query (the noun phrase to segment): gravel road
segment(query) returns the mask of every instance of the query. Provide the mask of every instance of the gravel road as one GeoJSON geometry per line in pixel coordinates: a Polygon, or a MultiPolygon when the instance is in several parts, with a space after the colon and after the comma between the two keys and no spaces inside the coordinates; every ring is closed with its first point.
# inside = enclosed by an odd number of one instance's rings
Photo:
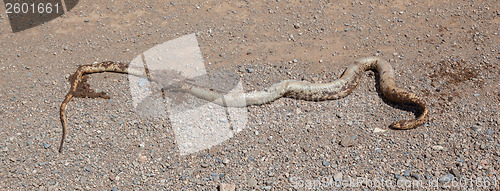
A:
{"type": "Polygon", "coordinates": [[[500,9],[498,1],[344,1],[273,0],[263,1],[97,1],[82,0],[66,14],[36,27],[12,33],[5,7],[0,7],[0,190],[234,190],[304,190],[309,189],[338,190],[458,189],[500,190],[500,132],[499,128],[500,94],[500,9]],[[281,98],[269,104],[247,107],[248,120],[244,128],[219,144],[191,154],[182,154],[169,117],[144,117],[135,111],[127,75],[104,73],[90,75],[89,84],[94,90],[107,92],[111,99],[92,99],[76,98],[67,105],[69,132],[63,154],[57,151],[61,135],[59,107],[69,89],[68,77],[81,65],[110,60],[128,62],[157,45],[194,32],[208,75],[215,78],[230,74],[239,78],[245,91],[260,90],[286,79],[326,82],[337,79],[352,61],[367,56],[377,56],[387,60],[396,71],[396,80],[399,85],[423,97],[430,104],[431,118],[425,125],[411,130],[392,130],[387,126],[396,121],[415,117],[414,108],[389,102],[381,97],[377,85],[377,73],[367,71],[355,91],[344,99],[318,102],[281,98]]]}

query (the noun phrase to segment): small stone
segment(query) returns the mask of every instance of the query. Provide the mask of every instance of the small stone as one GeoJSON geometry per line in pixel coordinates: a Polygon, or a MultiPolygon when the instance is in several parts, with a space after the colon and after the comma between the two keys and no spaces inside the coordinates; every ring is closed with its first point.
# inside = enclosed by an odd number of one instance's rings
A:
{"type": "Polygon", "coordinates": [[[416,180],[420,180],[421,178],[422,177],[418,174],[412,174],[412,177],[416,179],[416,180]]]}
{"type": "Polygon", "coordinates": [[[255,70],[253,68],[247,68],[248,73],[251,73],[255,70]]]}
{"type": "Polygon", "coordinates": [[[439,145],[436,145],[431,147],[433,150],[439,151],[444,150],[444,147],[439,145]]]}
{"type": "Polygon", "coordinates": [[[446,183],[451,181],[456,177],[452,174],[448,174],[446,175],[445,175],[439,178],[438,181],[440,183],[446,183]]]}
{"type": "Polygon", "coordinates": [[[263,187],[262,188],[262,189],[267,190],[271,190],[272,188],[272,186],[265,186],[263,187]]]}
{"type": "Polygon", "coordinates": [[[296,63],[299,61],[297,59],[292,59],[294,60],[291,62],[296,63]]]}
{"type": "Polygon", "coordinates": [[[330,164],[327,160],[323,160],[322,163],[323,166],[330,166],[330,164]]]}
{"type": "Polygon", "coordinates": [[[337,182],[343,181],[342,180],[343,175],[342,172],[339,172],[334,175],[334,180],[337,182]]]}
{"type": "Polygon", "coordinates": [[[236,189],[236,185],[232,184],[221,183],[219,186],[219,191],[235,191],[236,189]]]}
{"type": "Polygon", "coordinates": [[[480,96],[480,94],[473,94],[474,97],[476,97],[480,96]]]}
{"type": "Polygon", "coordinates": [[[489,129],[485,132],[488,134],[494,134],[494,131],[491,129],[489,129]]]}
{"type": "Polygon", "coordinates": [[[399,174],[395,174],[395,178],[398,180],[402,179],[404,177],[399,174]]]}
{"type": "Polygon", "coordinates": [[[224,158],[222,162],[224,163],[222,164],[227,164],[231,161],[229,159],[225,158],[224,158]]]}
{"type": "Polygon", "coordinates": [[[87,19],[85,19],[84,22],[89,22],[89,20],[87,19]]]}
{"type": "Polygon", "coordinates": [[[410,176],[410,171],[408,170],[404,170],[403,173],[403,175],[407,177],[410,176]]]}
{"type": "Polygon", "coordinates": [[[294,25],[295,30],[296,29],[299,29],[300,27],[300,23],[299,25],[298,23],[294,25]]]}
{"type": "Polygon", "coordinates": [[[257,182],[256,179],[252,178],[249,178],[247,181],[248,186],[251,188],[255,188],[257,186],[257,182]]]}
{"type": "Polygon", "coordinates": [[[4,152],[8,152],[9,150],[9,148],[8,147],[4,147],[2,151],[4,152]]]}
{"type": "Polygon", "coordinates": [[[374,128],[373,131],[374,133],[385,132],[386,130],[378,128],[374,128]]]}
{"type": "Polygon", "coordinates": [[[169,4],[174,5],[174,2],[172,1],[169,2],[171,3],[169,4]]]}
{"type": "Polygon", "coordinates": [[[481,145],[480,143],[480,148],[481,150],[485,150],[487,146],[483,143],[481,145]]]}
{"type": "Polygon", "coordinates": [[[133,160],[132,165],[135,167],[139,166],[139,163],[135,161],[134,162],[133,160]]]}
{"type": "Polygon", "coordinates": [[[201,167],[205,168],[209,167],[209,164],[205,162],[204,161],[201,165],[201,167]]]}
{"type": "Polygon", "coordinates": [[[214,180],[216,180],[218,176],[218,174],[216,173],[212,173],[211,175],[211,179],[214,180]]]}
{"type": "Polygon", "coordinates": [[[357,137],[356,135],[353,136],[345,137],[341,140],[340,144],[344,147],[350,147],[355,145],[357,137]]]}
{"type": "Polygon", "coordinates": [[[479,131],[481,129],[479,125],[473,125],[472,124],[471,129],[475,131],[479,131]]]}
{"type": "Polygon", "coordinates": [[[115,187],[114,188],[113,186],[112,191],[120,191],[115,187]]]}
{"type": "Polygon", "coordinates": [[[269,178],[270,177],[274,177],[275,175],[275,173],[271,171],[271,172],[268,173],[269,178]]]}
{"type": "Polygon", "coordinates": [[[46,149],[50,148],[51,144],[45,143],[43,143],[43,147],[46,149]]]}
{"type": "Polygon", "coordinates": [[[147,160],[147,156],[140,155],[139,158],[139,162],[141,163],[145,163],[147,160]]]}

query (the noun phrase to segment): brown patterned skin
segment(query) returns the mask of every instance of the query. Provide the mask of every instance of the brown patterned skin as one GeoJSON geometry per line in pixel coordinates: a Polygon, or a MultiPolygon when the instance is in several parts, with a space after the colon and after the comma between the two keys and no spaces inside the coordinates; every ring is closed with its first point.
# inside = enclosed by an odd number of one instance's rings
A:
{"type": "MultiPolygon", "coordinates": [[[[376,70],[379,74],[380,90],[384,96],[389,100],[398,103],[406,103],[416,105],[419,109],[420,115],[414,119],[399,121],[389,126],[394,129],[412,129],[423,124],[428,120],[429,110],[424,100],[416,95],[410,92],[396,86],[394,75],[394,71],[390,65],[383,60],[376,57],[361,58],[348,67],[340,78],[329,83],[313,83],[302,81],[285,80],[272,86],[265,90],[245,93],[234,92],[225,94],[219,93],[213,90],[195,85],[185,82],[179,84],[169,91],[179,91],[191,94],[199,98],[207,100],[223,106],[232,107],[244,107],[250,105],[257,105],[269,103],[281,97],[289,97],[299,99],[316,101],[340,99],[350,94],[355,88],[366,70],[376,70]]],[[[91,90],[85,82],[86,80],[85,74],[105,72],[112,72],[129,74],[137,76],[144,76],[144,73],[138,69],[134,69],[128,68],[128,64],[112,62],[102,62],[102,63],[80,66],[76,72],[70,78],[71,88],[60,107],[60,115],[63,131],[59,152],[62,152],[63,145],[67,131],[65,115],[65,108],[67,104],[73,96],[80,97],[106,97],[103,93],[97,94],[91,90]]],[[[149,78],[150,82],[156,80],[149,78]]]]}

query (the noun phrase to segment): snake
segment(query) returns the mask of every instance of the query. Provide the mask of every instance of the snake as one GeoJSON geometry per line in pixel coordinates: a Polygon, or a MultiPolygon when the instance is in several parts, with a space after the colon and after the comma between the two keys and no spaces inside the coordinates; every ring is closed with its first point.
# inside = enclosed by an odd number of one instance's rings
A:
{"type": "MultiPolygon", "coordinates": [[[[222,93],[215,90],[190,83],[188,80],[182,81],[171,87],[171,91],[180,91],[225,107],[244,107],[252,105],[259,105],[266,104],[283,97],[312,101],[336,100],[347,96],[356,88],[364,72],[368,70],[375,70],[379,75],[379,89],[383,96],[390,101],[401,104],[408,104],[417,106],[416,118],[407,120],[401,120],[394,123],[388,127],[398,130],[406,130],[415,128],[423,124],[428,120],[429,114],[429,109],[424,99],[411,92],[397,86],[395,79],[395,74],[394,70],[389,63],[382,59],[377,57],[365,57],[357,60],[348,66],[343,73],[340,78],[327,83],[313,83],[305,81],[285,80],[272,85],[268,88],[260,91],[222,93]]],[[[81,65],[68,79],[71,86],[60,107],[60,118],[62,126],[62,136],[58,152],[62,153],[67,131],[66,106],[73,97],[110,98],[103,92],[97,93],[92,90],[86,82],[88,78],[88,74],[108,72],[128,74],[141,77],[146,77],[151,81],[159,81],[149,76],[145,76],[143,71],[139,68],[131,67],[129,63],[116,62],[112,61],[103,62],[85,65],[81,65]]]]}

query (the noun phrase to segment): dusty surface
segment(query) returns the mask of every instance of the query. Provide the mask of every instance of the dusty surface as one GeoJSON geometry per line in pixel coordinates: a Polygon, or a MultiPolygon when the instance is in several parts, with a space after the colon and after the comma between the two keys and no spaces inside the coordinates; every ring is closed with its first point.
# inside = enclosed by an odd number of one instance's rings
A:
{"type": "Polygon", "coordinates": [[[477,189],[499,189],[500,180],[499,101],[500,12],[497,1],[382,1],[305,1],[273,0],[264,2],[250,1],[156,2],[82,1],[66,15],[29,30],[12,34],[4,7],[0,7],[0,190],[60,189],[65,190],[146,190],[153,189],[214,190],[223,182],[244,190],[255,188],[269,190],[362,188],[375,189],[397,189],[406,185],[421,189],[467,187],[477,189]],[[63,155],[57,152],[61,131],[58,108],[69,88],[68,77],[79,65],[108,60],[129,61],[154,45],[191,33],[196,33],[209,73],[230,72],[241,75],[246,90],[263,89],[286,78],[322,82],[338,78],[346,66],[357,58],[376,55],[388,60],[397,72],[396,79],[401,86],[423,96],[431,106],[431,118],[427,124],[416,129],[405,131],[389,130],[388,125],[395,121],[414,117],[413,113],[387,102],[377,94],[375,74],[367,72],[356,90],[345,99],[320,102],[310,102],[283,98],[266,105],[249,107],[249,123],[245,129],[220,145],[186,156],[179,156],[168,119],[146,119],[134,113],[126,75],[119,74],[97,74],[90,76],[89,83],[95,90],[108,92],[112,100],[75,98],[68,106],[69,135],[63,155]],[[353,180],[372,181],[360,184],[353,180]]]}

